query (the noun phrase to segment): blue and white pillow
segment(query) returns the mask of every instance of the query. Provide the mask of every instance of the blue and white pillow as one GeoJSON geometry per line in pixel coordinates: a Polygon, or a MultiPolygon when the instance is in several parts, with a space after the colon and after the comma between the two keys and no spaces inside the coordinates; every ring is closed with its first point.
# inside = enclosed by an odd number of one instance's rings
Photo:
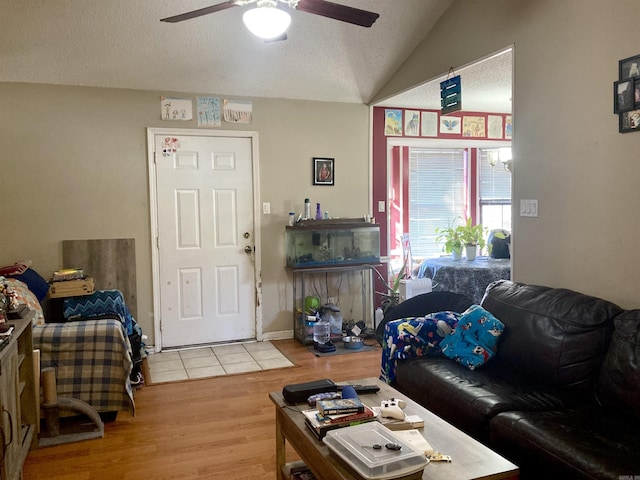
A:
{"type": "Polygon", "coordinates": [[[488,361],[495,355],[498,340],[504,329],[504,324],[489,312],[479,305],[473,305],[462,314],[454,331],[441,340],[440,345],[441,350],[444,355],[471,369],[484,365],[488,361]]]}

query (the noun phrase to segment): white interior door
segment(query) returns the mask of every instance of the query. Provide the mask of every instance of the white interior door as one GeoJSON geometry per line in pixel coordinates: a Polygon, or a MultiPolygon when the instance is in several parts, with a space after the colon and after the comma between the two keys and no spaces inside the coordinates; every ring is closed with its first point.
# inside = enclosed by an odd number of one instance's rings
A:
{"type": "Polygon", "coordinates": [[[252,144],[251,138],[188,135],[172,136],[154,135],[156,180],[158,252],[158,279],[160,302],[162,348],[175,347],[256,338],[256,290],[254,256],[254,210],[252,144]]]}

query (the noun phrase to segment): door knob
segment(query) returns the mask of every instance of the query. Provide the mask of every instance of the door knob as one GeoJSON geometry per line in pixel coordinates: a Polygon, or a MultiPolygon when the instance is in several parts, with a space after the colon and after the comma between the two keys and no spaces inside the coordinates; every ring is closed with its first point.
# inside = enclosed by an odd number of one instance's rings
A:
{"type": "Polygon", "coordinates": [[[250,234],[249,232],[245,232],[243,235],[244,238],[246,239],[250,238],[250,234]]]}
{"type": "Polygon", "coordinates": [[[253,252],[253,248],[250,246],[245,246],[244,251],[246,252],[244,253],[251,254],[253,252]]]}

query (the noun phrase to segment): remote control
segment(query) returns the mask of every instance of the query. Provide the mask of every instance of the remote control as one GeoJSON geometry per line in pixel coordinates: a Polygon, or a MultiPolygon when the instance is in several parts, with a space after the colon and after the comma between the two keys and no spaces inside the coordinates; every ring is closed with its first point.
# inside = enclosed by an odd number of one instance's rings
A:
{"type": "Polygon", "coordinates": [[[376,385],[351,385],[358,394],[369,394],[378,392],[381,389],[376,385]]]}

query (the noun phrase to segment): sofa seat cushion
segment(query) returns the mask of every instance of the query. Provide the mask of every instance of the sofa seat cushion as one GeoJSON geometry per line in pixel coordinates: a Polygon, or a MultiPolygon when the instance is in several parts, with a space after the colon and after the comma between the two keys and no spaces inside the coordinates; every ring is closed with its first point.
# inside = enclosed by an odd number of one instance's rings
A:
{"type": "Polygon", "coordinates": [[[640,472],[640,424],[629,420],[627,416],[592,405],[572,409],[544,412],[504,412],[491,419],[490,446],[520,466],[522,472],[527,472],[527,478],[598,479],[613,479],[632,478],[640,472]]]}
{"type": "Polygon", "coordinates": [[[471,370],[445,357],[426,357],[414,360],[400,361],[398,365],[395,387],[423,406],[472,436],[483,442],[489,441],[489,423],[492,417],[501,412],[515,410],[551,410],[568,407],[576,403],[574,398],[562,390],[542,385],[498,364],[490,362],[479,369],[471,370]]]}

